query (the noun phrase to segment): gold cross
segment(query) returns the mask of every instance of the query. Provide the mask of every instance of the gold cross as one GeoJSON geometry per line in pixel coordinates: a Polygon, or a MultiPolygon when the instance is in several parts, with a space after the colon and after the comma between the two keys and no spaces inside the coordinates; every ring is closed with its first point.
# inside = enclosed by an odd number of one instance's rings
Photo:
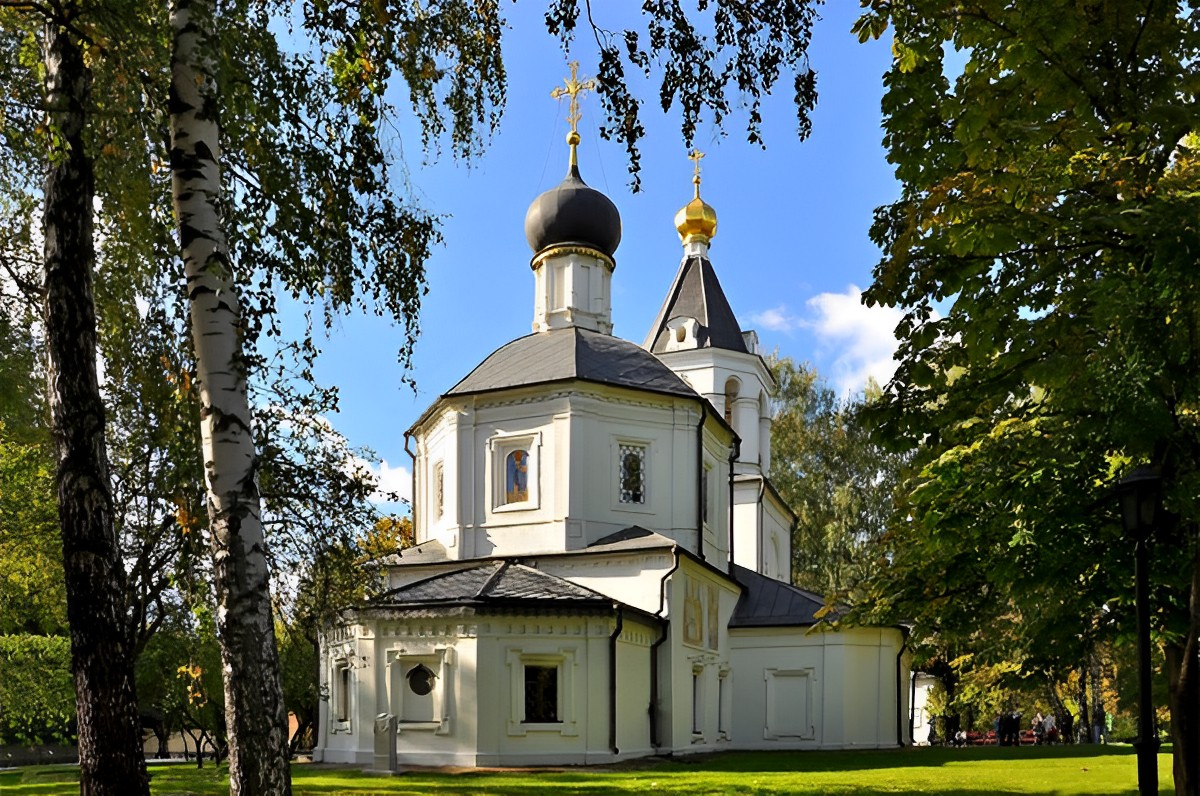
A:
{"type": "Polygon", "coordinates": [[[693,181],[695,185],[699,186],[701,180],[700,175],[700,160],[705,157],[705,154],[694,148],[687,158],[694,162],[694,174],[693,181]]]}
{"type": "Polygon", "coordinates": [[[571,74],[570,79],[564,79],[565,88],[561,87],[554,89],[550,95],[557,100],[565,96],[570,97],[567,119],[571,126],[571,132],[577,136],[577,124],[581,117],[578,101],[578,96],[585,91],[595,91],[596,87],[594,79],[587,79],[582,82],[578,80],[578,61],[573,61],[569,63],[571,74]]]}

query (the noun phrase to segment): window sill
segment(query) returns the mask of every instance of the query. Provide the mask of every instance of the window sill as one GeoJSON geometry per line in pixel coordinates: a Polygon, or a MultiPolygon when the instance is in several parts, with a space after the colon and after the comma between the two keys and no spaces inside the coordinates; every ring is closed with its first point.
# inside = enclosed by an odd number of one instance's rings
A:
{"type": "Polygon", "coordinates": [[[493,512],[498,513],[502,513],[537,510],[538,506],[535,501],[523,501],[523,502],[503,504],[493,507],[493,512]]]}
{"type": "Polygon", "coordinates": [[[515,737],[524,736],[528,733],[545,734],[553,733],[568,737],[578,736],[578,727],[572,722],[559,721],[561,722],[509,722],[507,735],[515,737]]]}
{"type": "Polygon", "coordinates": [[[397,728],[398,732],[415,731],[436,731],[441,728],[443,722],[437,721],[404,721],[402,720],[397,722],[397,728]]]}

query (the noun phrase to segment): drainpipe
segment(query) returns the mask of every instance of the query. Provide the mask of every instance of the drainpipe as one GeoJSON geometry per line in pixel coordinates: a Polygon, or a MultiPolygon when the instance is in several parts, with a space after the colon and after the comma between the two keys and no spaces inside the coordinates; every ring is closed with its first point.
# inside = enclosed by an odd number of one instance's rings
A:
{"type": "Polygon", "coordinates": [[[410,458],[411,466],[410,479],[411,477],[410,488],[411,492],[410,507],[412,516],[413,530],[413,538],[414,544],[422,541],[418,531],[416,505],[417,470],[416,466],[415,453],[409,449],[411,435],[411,431],[405,431],[404,436],[404,449],[410,458]]]}
{"type": "MultiPolygon", "coordinates": [[[[900,628],[902,635],[902,643],[896,657],[896,697],[897,701],[896,708],[896,732],[897,746],[901,748],[905,746],[902,733],[903,721],[903,707],[901,686],[902,682],[902,657],[907,648],[908,636],[904,629],[900,628]]],[[[910,716],[910,729],[911,727],[911,714],[910,716]]]]}
{"type": "Polygon", "coordinates": [[[701,560],[705,561],[703,529],[704,493],[703,487],[704,475],[704,455],[703,430],[707,415],[707,401],[702,399],[700,419],[696,429],[697,447],[697,496],[696,501],[698,545],[698,555],[701,560]]]}
{"type": "MultiPolygon", "coordinates": [[[[766,480],[765,476],[760,476],[760,483],[757,501],[757,531],[758,535],[757,554],[757,572],[764,572],[765,547],[763,543],[765,536],[763,532],[764,524],[764,516],[763,499],[765,495],[765,488],[766,480]]],[[[791,577],[790,557],[791,545],[794,534],[789,537],[789,554],[788,577],[786,582],[790,584],[794,582],[791,577]]]]}
{"type": "Polygon", "coordinates": [[[909,735],[910,743],[915,743],[914,735],[915,729],[915,706],[916,684],[915,677],[910,676],[910,692],[909,715],[909,735]]]}
{"type": "Polygon", "coordinates": [[[616,611],[616,626],[609,640],[610,665],[609,672],[609,744],[614,757],[620,753],[617,744],[617,649],[618,640],[623,628],[623,609],[618,602],[613,604],[616,611]]]}
{"type": "Polygon", "coordinates": [[[651,745],[657,751],[660,746],[658,719],[658,658],[659,647],[667,640],[669,627],[669,619],[664,618],[663,614],[665,609],[667,581],[678,570],[680,563],[680,559],[677,549],[673,547],[672,552],[674,562],[670,570],[664,574],[660,584],[660,605],[656,615],[662,619],[659,638],[651,645],[650,652],[650,703],[648,712],[649,718],[651,745]]]}
{"type": "Polygon", "coordinates": [[[729,468],[728,477],[728,555],[730,572],[735,559],[734,518],[734,495],[735,491],[734,476],[734,465],[736,460],[740,455],[740,438],[735,434],[731,448],[728,463],[729,468]]]}

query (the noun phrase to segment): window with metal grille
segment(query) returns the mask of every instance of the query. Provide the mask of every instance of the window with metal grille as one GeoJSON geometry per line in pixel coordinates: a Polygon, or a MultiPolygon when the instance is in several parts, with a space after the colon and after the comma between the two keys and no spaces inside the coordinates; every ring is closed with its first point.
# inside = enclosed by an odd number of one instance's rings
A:
{"type": "Polygon", "coordinates": [[[646,456],[646,447],[641,445],[633,445],[621,444],[619,448],[619,472],[620,502],[624,503],[639,504],[645,504],[646,486],[645,464],[646,456]]]}

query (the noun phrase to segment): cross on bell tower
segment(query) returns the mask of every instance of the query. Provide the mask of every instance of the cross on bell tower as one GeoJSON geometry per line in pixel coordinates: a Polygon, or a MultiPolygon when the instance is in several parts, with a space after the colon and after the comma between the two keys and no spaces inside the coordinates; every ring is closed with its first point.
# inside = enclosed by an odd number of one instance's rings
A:
{"type": "Polygon", "coordinates": [[[700,198],[701,171],[700,162],[706,155],[694,147],[692,152],[688,155],[688,159],[692,160],[694,164],[694,171],[693,182],[695,186],[695,197],[700,198]]]}

